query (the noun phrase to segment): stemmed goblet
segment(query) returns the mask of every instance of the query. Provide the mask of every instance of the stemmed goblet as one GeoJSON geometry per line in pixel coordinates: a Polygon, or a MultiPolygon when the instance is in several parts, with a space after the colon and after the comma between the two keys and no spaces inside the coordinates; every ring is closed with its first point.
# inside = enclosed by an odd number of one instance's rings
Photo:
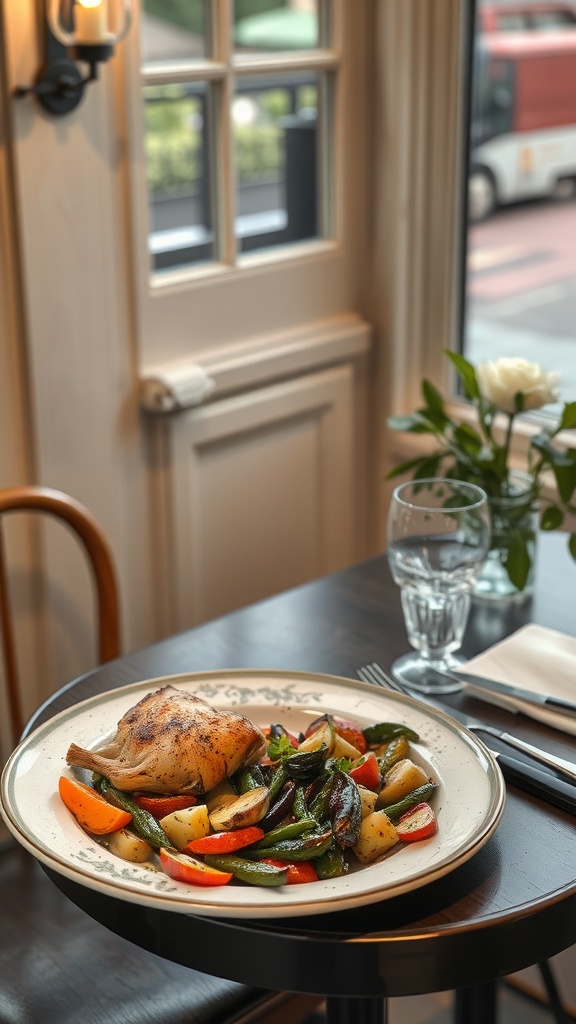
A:
{"type": "Polygon", "coordinates": [[[460,688],[458,683],[442,677],[441,672],[456,670],[465,660],[454,653],[460,649],[470,607],[471,591],[488,552],[490,537],[490,514],[485,492],[476,485],[452,479],[430,478],[405,483],[394,490],[389,511],[387,533],[387,556],[393,578],[401,590],[401,599],[408,640],[414,650],[395,661],[392,667],[393,675],[401,682],[420,692],[431,693],[454,692],[460,688]]]}

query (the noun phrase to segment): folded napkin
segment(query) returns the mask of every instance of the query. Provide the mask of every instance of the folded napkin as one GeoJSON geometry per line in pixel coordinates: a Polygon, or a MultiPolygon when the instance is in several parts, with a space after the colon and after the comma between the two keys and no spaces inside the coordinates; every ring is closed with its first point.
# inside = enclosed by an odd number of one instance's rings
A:
{"type": "MultiPolygon", "coordinates": [[[[532,624],[523,627],[468,662],[463,670],[524,688],[538,694],[563,698],[576,703],[576,638],[548,628],[532,624]]],[[[513,697],[482,691],[482,699],[506,708],[519,711],[557,729],[576,735],[576,719],[513,697]]]]}

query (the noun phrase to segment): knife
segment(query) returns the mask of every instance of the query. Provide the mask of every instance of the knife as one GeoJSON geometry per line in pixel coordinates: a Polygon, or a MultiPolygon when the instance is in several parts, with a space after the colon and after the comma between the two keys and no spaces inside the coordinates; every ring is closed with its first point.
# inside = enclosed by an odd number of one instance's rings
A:
{"type": "MultiPolygon", "coordinates": [[[[564,779],[560,779],[550,773],[491,748],[493,754],[499,764],[505,779],[531,794],[537,796],[562,809],[576,814],[576,785],[564,779]]],[[[569,769],[576,782],[576,767],[541,750],[505,732],[484,724],[480,721],[436,699],[412,692],[414,697],[450,715],[472,732],[483,732],[496,737],[509,745],[515,746],[534,757],[543,760],[542,754],[547,758],[549,764],[551,760],[559,762],[551,765],[557,770],[569,769]]]]}
{"type": "Polygon", "coordinates": [[[435,674],[463,683],[478,690],[485,690],[508,697],[521,700],[557,713],[563,714],[572,717],[576,717],[576,703],[556,697],[542,695],[517,686],[458,670],[451,672],[447,670],[440,670],[434,669],[435,674]]]}
{"type": "MultiPolygon", "coordinates": [[[[552,766],[556,770],[561,770],[576,777],[576,765],[571,764],[494,727],[486,725],[479,720],[437,699],[411,690],[400,684],[379,666],[372,665],[360,670],[359,675],[365,681],[386,688],[402,692],[452,717],[469,730],[475,732],[484,732],[497,738],[552,766]]],[[[560,808],[576,814],[576,785],[501,752],[491,748],[506,780],[560,808]]]]}

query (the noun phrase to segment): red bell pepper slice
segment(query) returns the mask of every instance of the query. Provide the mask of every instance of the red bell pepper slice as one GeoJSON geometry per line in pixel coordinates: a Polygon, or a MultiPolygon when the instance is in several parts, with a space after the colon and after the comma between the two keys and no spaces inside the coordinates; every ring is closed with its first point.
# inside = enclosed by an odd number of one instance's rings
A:
{"type": "Polygon", "coordinates": [[[400,839],[405,842],[413,842],[422,840],[434,835],[437,830],[437,824],[434,812],[428,803],[421,802],[401,816],[399,820],[396,824],[397,833],[400,839]]]}
{"type": "Polygon", "coordinates": [[[374,753],[370,751],[362,757],[348,773],[351,778],[359,785],[361,785],[370,790],[377,791],[380,787],[380,769],[378,761],[374,753]]]}
{"type": "Polygon", "coordinates": [[[190,807],[197,803],[197,797],[190,795],[186,795],[152,796],[144,794],[136,794],[134,799],[138,806],[152,814],[155,818],[160,819],[175,811],[190,807]]]}
{"type": "Polygon", "coordinates": [[[226,884],[234,877],[231,873],[221,871],[185,854],[176,854],[164,848],[159,849],[159,858],[164,871],[174,880],[200,886],[218,886],[226,884]]]}
{"type": "Polygon", "coordinates": [[[201,854],[221,854],[234,852],[256,842],[264,837],[264,830],[256,826],[249,826],[239,830],[217,832],[188,842],[185,848],[186,852],[201,854]]]}
{"type": "Polygon", "coordinates": [[[281,861],[273,858],[266,858],[260,862],[269,864],[273,866],[285,869],[287,872],[287,884],[294,884],[307,883],[320,880],[312,861],[292,862],[281,861]]]}

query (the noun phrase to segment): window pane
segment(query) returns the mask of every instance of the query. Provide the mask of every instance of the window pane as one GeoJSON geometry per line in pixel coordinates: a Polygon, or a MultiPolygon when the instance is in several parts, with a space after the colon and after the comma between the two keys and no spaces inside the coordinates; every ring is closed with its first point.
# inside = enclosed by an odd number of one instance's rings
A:
{"type": "Polygon", "coordinates": [[[238,52],[289,51],[316,48],[320,45],[319,32],[318,0],[248,0],[234,0],[234,43],[238,52]]]}
{"type": "Polygon", "coordinates": [[[465,355],[474,362],[506,356],[520,356],[540,363],[547,370],[560,371],[563,400],[576,400],[576,112],[576,30],[565,29],[560,33],[538,32],[533,28],[507,36],[496,31],[476,33],[471,124],[471,163],[469,187],[468,261],[466,291],[465,355]]]}
{"type": "Polygon", "coordinates": [[[236,170],[236,233],[241,252],[318,237],[317,199],[318,189],[318,75],[308,72],[283,76],[242,78],[237,84],[232,111],[234,134],[236,170]]]}
{"type": "Polygon", "coordinates": [[[208,55],[206,40],[207,19],[206,0],[144,0],[142,8],[141,21],[142,52],[143,62],[147,64],[199,59],[208,55]]]}
{"type": "Polygon", "coordinates": [[[576,11],[566,10],[555,11],[554,9],[549,11],[536,11],[531,14],[531,21],[534,28],[554,31],[560,29],[576,27],[576,11]]]}
{"type": "Polygon", "coordinates": [[[145,139],[150,215],[150,248],[154,269],[163,269],[215,258],[215,235],[211,208],[209,154],[211,150],[208,108],[210,93],[205,83],[187,83],[164,86],[149,86],[144,89],[145,113],[145,139]]]}

